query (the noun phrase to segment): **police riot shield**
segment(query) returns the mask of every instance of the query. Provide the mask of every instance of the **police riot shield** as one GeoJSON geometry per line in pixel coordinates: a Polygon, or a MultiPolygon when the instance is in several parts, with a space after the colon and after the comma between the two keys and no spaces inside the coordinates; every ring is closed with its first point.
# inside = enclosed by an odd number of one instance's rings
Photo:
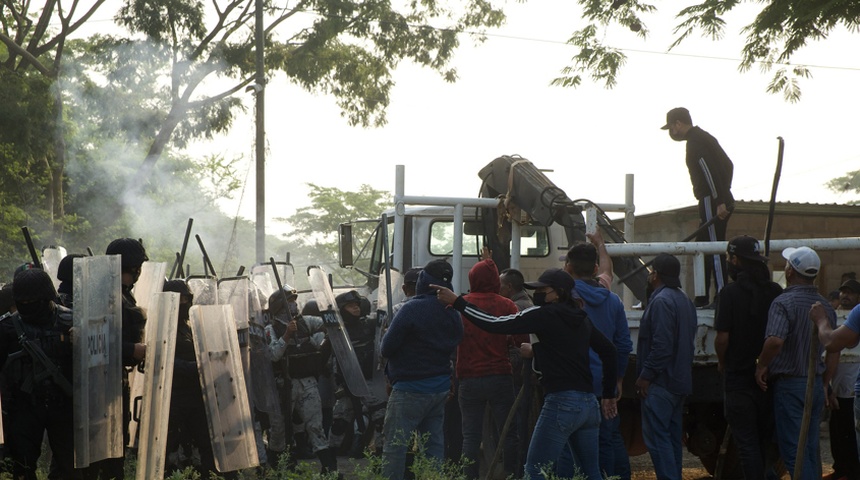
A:
{"type": "Polygon", "coordinates": [[[252,285],[248,276],[221,278],[218,282],[218,296],[221,303],[232,305],[238,336],[238,341],[247,390],[251,391],[250,378],[250,362],[249,315],[253,312],[260,312],[259,302],[255,291],[251,289],[252,285]]]}
{"type": "MultiPolygon", "coordinates": [[[[269,296],[277,290],[277,282],[275,278],[271,263],[266,263],[254,265],[251,270],[251,280],[259,291],[262,297],[262,309],[268,309],[267,303],[269,296]]],[[[295,286],[295,271],[293,265],[282,261],[280,262],[274,262],[283,285],[288,285],[295,286]]]]}
{"type": "Polygon", "coordinates": [[[367,397],[370,393],[366,382],[352,345],[347,335],[331,288],[326,274],[320,267],[308,267],[309,281],[324,322],[334,352],[341,372],[351,394],[358,397],[367,397]]]}
{"type": "MultiPolygon", "coordinates": [[[[150,329],[153,325],[153,321],[149,316],[149,311],[156,294],[160,294],[163,288],[167,265],[163,262],[155,262],[145,261],[141,267],[141,273],[133,288],[133,295],[138,305],[147,315],[147,322],[144,335],[148,338],[150,329]]],[[[144,364],[142,363],[130,371],[128,379],[130,390],[130,410],[132,414],[128,425],[129,433],[129,447],[137,448],[138,432],[140,417],[140,405],[144,390],[144,376],[143,372],[144,364]]]]}
{"type": "Polygon", "coordinates": [[[137,459],[136,480],[163,479],[170,404],[171,400],[180,294],[173,292],[162,292],[154,295],[150,298],[145,335],[146,353],[146,368],[143,376],[139,420],[139,445],[137,459]]]}
{"type": "Polygon", "coordinates": [[[68,254],[65,248],[61,246],[50,246],[43,248],[41,261],[43,270],[49,274],[54,284],[55,289],[58,289],[60,282],[57,277],[58,269],[60,262],[68,254]]]}
{"type": "Polygon", "coordinates": [[[384,372],[384,362],[381,355],[381,342],[384,331],[391,322],[391,308],[406,298],[402,290],[403,280],[402,275],[397,270],[390,270],[391,285],[389,289],[384,269],[380,275],[377,293],[377,309],[374,346],[373,371],[370,378],[365,371],[365,377],[372,395],[379,403],[387,400],[387,383],[384,372]]]}
{"type": "Polygon", "coordinates": [[[194,297],[193,302],[194,305],[215,305],[219,304],[218,297],[218,291],[217,278],[210,275],[193,275],[187,277],[186,282],[189,289],[192,293],[194,297]]]}
{"type": "Polygon", "coordinates": [[[78,469],[100,460],[123,456],[121,332],[121,259],[119,255],[75,258],[73,265],[73,282],[74,298],[73,323],[74,327],[73,346],[74,464],[78,469]]]}
{"type": "Polygon", "coordinates": [[[259,465],[251,414],[241,362],[232,307],[228,305],[200,305],[191,308],[190,319],[201,384],[207,411],[208,423],[216,466],[219,471],[226,472],[253,467],[259,465]]]}

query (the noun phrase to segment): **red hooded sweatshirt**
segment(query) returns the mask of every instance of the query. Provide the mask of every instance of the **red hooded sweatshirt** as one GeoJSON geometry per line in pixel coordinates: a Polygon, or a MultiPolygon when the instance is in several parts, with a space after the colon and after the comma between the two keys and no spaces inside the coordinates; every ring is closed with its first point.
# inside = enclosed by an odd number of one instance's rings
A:
{"type": "MultiPolygon", "coordinates": [[[[504,334],[493,334],[482,330],[464,318],[464,337],[458,348],[458,356],[456,366],[457,377],[461,379],[493,375],[512,375],[512,369],[508,354],[509,336],[504,334]]],[[[509,299],[498,294],[500,287],[499,273],[494,262],[490,259],[478,263],[469,271],[470,293],[464,296],[465,300],[475,305],[486,312],[496,316],[515,314],[519,311],[515,304],[509,299]]]]}

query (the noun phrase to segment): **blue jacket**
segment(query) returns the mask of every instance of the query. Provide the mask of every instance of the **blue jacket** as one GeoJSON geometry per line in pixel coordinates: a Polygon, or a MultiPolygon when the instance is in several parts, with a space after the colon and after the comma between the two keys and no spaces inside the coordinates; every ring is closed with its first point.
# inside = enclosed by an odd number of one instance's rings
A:
{"type": "Polygon", "coordinates": [[[402,380],[417,380],[451,374],[451,358],[463,335],[463,325],[459,312],[440,303],[437,299],[433,290],[429,288],[430,284],[443,285],[450,288],[449,284],[433,277],[425,271],[421,271],[416,287],[416,295],[399,309],[382,340],[381,353],[387,360],[386,372],[392,385],[402,380]]]}
{"type": "Polygon", "coordinates": [[[641,320],[637,348],[637,362],[639,377],[661,386],[676,395],[688,395],[692,393],[692,367],[694,356],[694,344],[697,327],[697,315],[695,307],[685,293],[678,289],[661,286],[652,295],[641,320]]]}
{"type": "MultiPolygon", "coordinates": [[[[629,355],[632,350],[632,343],[623,304],[618,296],[595,282],[576,280],[575,288],[585,303],[584,309],[594,326],[608,339],[612,342],[616,349],[617,361],[616,359],[617,377],[623,377],[626,371],[629,355]]],[[[597,396],[602,396],[603,388],[601,381],[602,377],[602,362],[596,352],[592,348],[589,352],[590,358],[590,368],[592,373],[594,392],[597,396]]]]}

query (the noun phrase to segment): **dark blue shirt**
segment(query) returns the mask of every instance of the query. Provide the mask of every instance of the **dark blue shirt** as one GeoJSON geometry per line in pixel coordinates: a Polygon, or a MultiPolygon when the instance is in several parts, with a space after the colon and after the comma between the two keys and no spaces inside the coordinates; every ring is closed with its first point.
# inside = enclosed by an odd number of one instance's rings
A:
{"type": "Polygon", "coordinates": [[[697,316],[695,307],[688,297],[679,289],[661,286],[652,295],[641,320],[638,337],[637,354],[637,365],[640,378],[661,386],[676,395],[688,395],[692,393],[692,367],[694,356],[694,343],[697,326],[697,316]]]}

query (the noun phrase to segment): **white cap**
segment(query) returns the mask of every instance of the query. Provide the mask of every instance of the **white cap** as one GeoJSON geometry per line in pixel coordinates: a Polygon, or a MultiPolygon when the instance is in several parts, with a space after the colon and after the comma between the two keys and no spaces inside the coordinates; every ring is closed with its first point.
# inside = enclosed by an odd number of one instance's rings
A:
{"type": "Polygon", "coordinates": [[[783,250],[782,255],[789,263],[793,269],[803,276],[811,278],[817,276],[820,269],[821,264],[819,256],[815,251],[808,247],[790,247],[783,250]]]}

